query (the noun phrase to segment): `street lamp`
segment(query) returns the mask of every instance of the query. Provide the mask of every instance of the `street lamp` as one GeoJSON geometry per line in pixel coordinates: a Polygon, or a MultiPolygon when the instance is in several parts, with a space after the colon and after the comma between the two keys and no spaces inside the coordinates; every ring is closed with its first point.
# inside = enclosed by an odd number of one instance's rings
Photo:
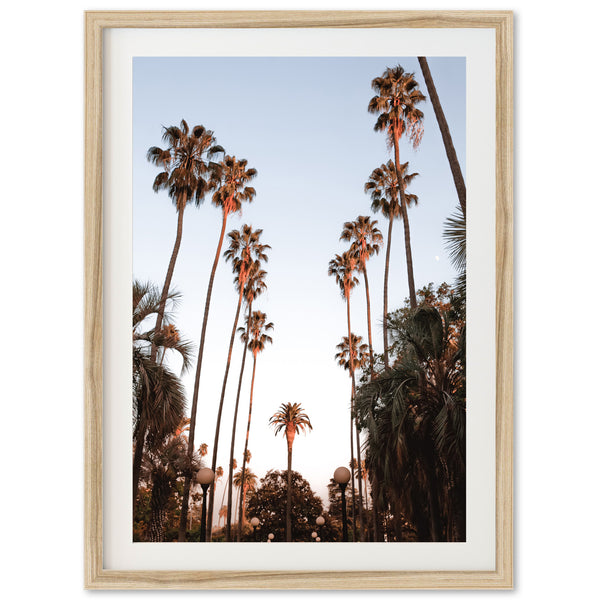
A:
{"type": "Polygon", "coordinates": [[[311,534],[312,538],[316,541],[316,539],[318,536],[317,532],[315,531],[314,530],[311,534]]]}
{"type": "Polygon", "coordinates": [[[268,542],[272,542],[274,538],[275,537],[273,533],[269,533],[268,536],[268,542]]]}
{"type": "Polygon", "coordinates": [[[203,493],[203,499],[202,510],[200,542],[206,542],[207,517],[207,513],[206,498],[208,489],[214,480],[215,473],[209,468],[201,468],[196,474],[196,480],[201,486],[203,493]]]}
{"type": "Polygon", "coordinates": [[[315,540],[316,542],[320,542],[321,540],[320,536],[319,538],[318,536],[315,540]]]}
{"type": "Polygon", "coordinates": [[[342,466],[336,469],[333,476],[334,480],[339,484],[341,492],[342,508],[343,541],[348,542],[348,535],[346,517],[346,505],[345,490],[347,485],[350,480],[351,474],[348,468],[342,466]]]}
{"type": "Polygon", "coordinates": [[[250,522],[253,528],[253,541],[256,542],[256,529],[259,525],[260,524],[260,520],[256,517],[253,517],[250,522]]]}
{"type": "MultiPolygon", "coordinates": [[[[322,527],[325,523],[325,519],[323,516],[319,516],[316,520],[316,524],[318,528],[319,535],[322,533],[322,527]]],[[[318,539],[318,541],[320,541],[320,537],[318,539]]]]}

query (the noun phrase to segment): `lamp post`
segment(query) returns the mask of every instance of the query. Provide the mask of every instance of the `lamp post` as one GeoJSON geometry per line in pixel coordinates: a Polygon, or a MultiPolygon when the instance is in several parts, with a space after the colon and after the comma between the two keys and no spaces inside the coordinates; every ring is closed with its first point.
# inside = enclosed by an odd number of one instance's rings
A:
{"type": "Polygon", "coordinates": [[[209,468],[201,468],[196,475],[196,480],[201,486],[203,493],[202,513],[201,522],[201,527],[200,542],[206,542],[207,516],[207,509],[206,502],[207,492],[214,479],[214,472],[209,468]]]}
{"type": "Polygon", "coordinates": [[[250,521],[251,526],[252,524],[253,530],[253,541],[256,542],[256,528],[260,525],[260,521],[257,517],[253,517],[250,521]]]}
{"type": "Polygon", "coordinates": [[[341,492],[342,508],[343,541],[348,542],[348,534],[346,518],[346,505],[345,490],[347,485],[350,480],[351,474],[349,470],[345,467],[338,467],[335,471],[333,477],[335,481],[339,484],[341,492]]]}
{"type": "Polygon", "coordinates": [[[266,541],[271,542],[272,542],[274,538],[275,537],[273,533],[269,533],[268,536],[268,540],[266,541]]]}
{"type": "MultiPolygon", "coordinates": [[[[319,537],[322,532],[322,527],[325,523],[325,519],[323,516],[319,516],[316,520],[316,523],[318,527],[319,537]]],[[[320,541],[320,537],[316,539],[318,540],[316,541],[320,541]]]]}
{"type": "Polygon", "coordinates": [[[316,542],[320,542],[321,540],[320,536],[319,538],[318,536],[315,540],[316,542]]]}
{"type": "Polygon", "coordinates": [[[315,531],[314,530],[311,534],[311,536],[316,542],[316,540],[318,536],[317,532],[315,531]]]}

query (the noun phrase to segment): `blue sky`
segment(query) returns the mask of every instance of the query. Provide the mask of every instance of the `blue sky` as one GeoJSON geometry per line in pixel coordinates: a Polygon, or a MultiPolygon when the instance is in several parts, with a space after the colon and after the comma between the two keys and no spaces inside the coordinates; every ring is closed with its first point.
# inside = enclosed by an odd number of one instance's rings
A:
{"type": "MultiPolygon", "coordinates": [[[[347,247],[338,241],[344,222],[369,214],[387,238],[387,220],[370,212],[370,200],[362,189],[372,170],[391,157],[384,135],[373,131],[375,117],[366,111],[373,92],[369,83],[389,66],[401,64],[406,71],[414,72],[424,94],[429,96],[415,57],[323,58],[136,58],[133,68],[133,277],[154,282],[162,287],[176,232],[176,212],[166,192],[153,193],[151,184],[158,171],[144,158],[149,147],[162,144],[162,126],[178,125],[183,117],[191,127],[200,123],[213,132],[228,154],[245,159],[258,171],[255,200],[228,221],[228,232],[246,223],[264,230],[262,240],[272,246],[267,267],[268,292],[255,304],[274,323],[273,342],[258,359],[249,449],[253,457],[249,467],[261,478],[269,468],[286,469],[286,448],[283,439],[274,437],[267,421],[282,402],[302,402],[315,430],[295,441],[293,466],[325,500],[326,485],[336,467],[349,461],[348,424],[350,383],[348,375],[334,362],[335,346],[346,333],[346,308],[333,279],[327,276],[328,261],[347,247]]],[[[430,101],[419,105],[425,114],[423,142],[416,151],[403,139],[400,144],[400,161],[410,161],[409,171],[420,173],[408,190],[419,197],[419,205],[409,210],[416,287],[455,279],[442,238],[444,221],[457,205],[457,196],[430,101]]],[[[172,285],[184,295],[175,321],[182,334],[198,346],[207,284],[220,230],[221,214],[207,198],[201,208],[187,207],[182,242],[172,285]]],[[[207,442],[211,457],[217,408],[237,299],[230,265],[221,260],[215,281],[200,386],[196,443],[207,442]]],[[[465,177],[465,59],[442,57],[428,60],[465,177]]],[[[397,308],[408,295],[402,223],[395,220],[390,262],[389,309],[397,308]]],[[[227,468],[233,410],[242,346],[236,341],[227,391],[217,463],[227,468]]],[[[381,329],[384,250],[368,264],[375,352],[382,352],[381,329]]],[[[351,297],[352,331],[367,338],[365,293],[362,281],[351,297]]],[[[246,424],[251,361],[248,361],[238,421],[236,458],[241,459],[246,424]]],[[[191,404],[194,370],[183,377],[191,404]]]]}

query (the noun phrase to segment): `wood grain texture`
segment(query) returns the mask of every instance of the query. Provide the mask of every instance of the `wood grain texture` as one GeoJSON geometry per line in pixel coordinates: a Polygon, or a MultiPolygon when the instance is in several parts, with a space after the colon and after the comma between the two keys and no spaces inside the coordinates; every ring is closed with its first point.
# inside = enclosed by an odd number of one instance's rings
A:
{"type": "Polygon", "coordinates": [[[162,12],[94,11],[85,14],[85,301],[84,348],[85,418],[85,467],[84,582],[87,589],[431,589],[511,589],[513,582],[513,522],[512,518],[513,472],[513,412],[512,401],[513,379],[513,218],[512,195],[513,136],[512,91],[513,64],[512,11],[347,11],[341,12],[319,11],[162,12]],[[300,27],[359,28],[390,27],[431,28],[495,28],[496,35],[496,569],[490,572],[474,571],[313,572],[305,571],[280,572],[214,571],[124,571],[103,569],[102,547],[102,289],[102,33],[105,28],[180,28],[246,28],[300,27]]]}

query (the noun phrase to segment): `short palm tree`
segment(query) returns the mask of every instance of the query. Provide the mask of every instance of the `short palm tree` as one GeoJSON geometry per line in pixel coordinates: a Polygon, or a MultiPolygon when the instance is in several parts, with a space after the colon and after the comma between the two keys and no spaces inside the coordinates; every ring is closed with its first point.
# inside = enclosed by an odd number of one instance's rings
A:
{"type": "MultiPolygon", "coordinates": [[[[172,200],[178,215],[176,238],[163,286],[154,330],[161,331],[163,317],[175,266],[182,239],[184,210],[187,205],[193,203],[197,206],[201,204],[210,186],[211,176],[215,164],[212,160],[220,153],[224,152],[223,148],[217,145],[213,132],[200,125],[193,127],[191,131],[186,121],[182,120],[179,126],[163,127],[163,141],[167,143],[167,148],[151,147],[147,153],[147,160],[163,169],[154,179],[153,188],[155,192],[165,189],[172,200]]],[[[152,359],[156,359],[157,347],[153,346],[151,353],[152,359]]]]}
{"type": "MultiPolygon", "coordinates": [[[[195,432],[201,370],[209,311],[214,279],[220,256],[226,229],[228,216],[233,213],[241,211],[243,201],[251,202],[256,194],[255,189],[247,184],[256,177],[256,170],[247,166],[247,160],[243,159],[239,160],[232,156],[226,156],[215,170],[213,181],[216,188],[211,201],[222,210],[222,225],[207,290],[194,384],[191,409],[190,438],[190,447],[193,447],[195,432]]],[[[191,473],[185,477],[178,540],[181,542],[185,541],[189,492],[191,484],[191,473]]],[[[211,509],[214,504],[214,484],[210,489],[210,501],[211,509]]],[[[212,521],[209,520],[207,534],[209,538],[212,521]]]]}
{"type": "MultiPolygon", "coordinates": [[[[260,268],[260,263],[255,261],[250,271],[247,283],[245,288],[244,299],[247,306],[246,325],[246,335],[242,342],[244,345],[234,411],[230,449],[229,472],[228,482],[230,491],[232,488],[232,481],[233,473],[236,467],[234,457],[233,459],[235,445],[239,404],[247,351],[250,337],[249,329],[251,321],[250,316],[252,313],[252,304],[255,298],[264,292],[267,288],[265,281],[266,272],[260,268]]],[[[226,533],[226,540],[231,540],[231,526],[233,506],[232,505],[232,494],[230,493],[228,497],[228,509],[226,533]]]]}
{"type": "Polygon", "coordinates": [[[386,133],[389,145],[394,148],[394,158],[399,188],[401,213],[403,217],[407,263],[409,294],[411,309],[417,306],[414,279],[408,215],[399,152],[399,140],[404,134],[415,148],[420,144],[423,132],[423,113],[416,105],[425,100],[425,96],[420,92],[418,84],[412,73],[405,72],[401,65],[395,67],[386,69],[382,76],[373,79],[372,86],[377,95],[370,100],[368,107],[369,112],[378,116],[374,129],[386,133]]]}
{"type": "MultiPolygon", "coordinates": [[[[157,287],[150,283],[142,283],[136,280],[133,284],[133,310],[132,314],[133,344],[133,412],[134,428],[133,437],[135,446],[133,462],[133,502],[134,508],[137,501],[140,473],[145,445],[160,445],[165,438],[174,432],[179,425],[183,416],[186,402],[184,389],[177,376],[165,366],[157,363],[151,359],[151,346],[162,348],[163,353],[169,350],[176,352],[182,359],[184,371],[190,366],[192,348],[190,344],[170,331],[166,334],[152,330],[144,331],[144,324],[158,312],[161,297],[157,287]]],[[[176,292],[170,292],[167,298],[167,306],[176,305],[180,297],[176,292]]],[[[167,325],[170,325],[171,312],[165,310],[164,315],[167,325]]]]}
{"type": "Polygon", "coordinates": [[[466,189],[464,180],[458,160],[448,125],[442,108],[426,57],[418,57],[419,62],[426,84],[430,99],[432,103],[444,145],[447,157],[454,181],[460,205],[463,215],[466,215],[466,189]]]}
{"type": "MultiPolygon", "coordinates": [[[[348,339],[352,339],[351,329],[350,306],[350,295],[353,288],[358,284],[358,280],[353,273],[359,269],[359,257],[356,251],[349,250],[331,260],[329,264],[328,275],[334,276],[342,295],[346,299],[347,313],[348,339]]],[[[350,434],[351,446],[351,460],[354,461],[353,435],[355,429],[356,441],[356,451],[358,459],[359,477],[359,519],[361,526],[361,541],[363,541],[364,531],[364,519],[362,507],[363,502],[362,495],[362,486],[360,474],[360,439],[358,429],[355,425],[354,414],[354,400],[356,389],[353,363],[351,361],[350,366],[350,374],[352,383],[351,394],[350,434]]],[[[352,469],[352,490],[354,499],[354,474],[352,469]]]]}
{"type": "Polygon", "coordinates": [[[249,469],[246,469],[242,478],[242,470],[240,469],[235,474],[233,478],[233,485],[240,490],[239,510],[241,527],[242,531],[245,521],[246,497],[248,490],[253,491],[256,489],[258,480],[257,476],[249,469]]]}
{"type": "MultiPolygon", "coordinates": [[[[268,262],[266,251],[271,247],[260,242],[260,237],[263,229],[254,229],[246,224],[239,230],[232,231],[228,234],[229,240],[229,247],[224,254],[227,261],[231,261],[234,273],[234,284],[238,292],[238,300],[230,340],[217,417],[213,450],[212,469],[216,469],[221,421],[227,383],[236,331],[247,281],[253,269],[257,268],[261,261],[268,262]]],[[[208,510],[208,519],[211,523],[214,507],[214,494],[211,493],[208,510]]]]}
{"type": "Polygon", "coordinates": [[[368,339],[369,346],[370,366],[371,379],[374,375],[374,361],[372,337],[371,322],[370,297],[366,263],[373,255],[379,252],[383,239],[381,232],[376,226],[377,220],[371,221],[369,216],[360,216],[354,221],[345,223],[340,239],[351,242],[350,250],[358,255],[359,269],[364,276],[367,311],[368,339]]]}
{"type": "Polygon", "coordinates": [[[402,343],[399,359],[389,371],[362,387],[357,402],[358,414],[367,425],[367,458],[380,483],[379,496],[386,496],[391,504],[391,512],[396,515],[403,514],[414,524],[419,541],[465,541],[465,449],[466,393],[464,372],[465,344],[464,327],[457,331],[453,325],[451,312],[440,311],[434,306],[422,305],[408,317],[398,335],[402,343]]]}
{"type": "Polygon", "coordinates": [[[175,488],[175,484],[182,473],[188,470],[195,472],[201,467],[201,459],[197,453],[193,453],[191,463],[188,455],[187,448],[188,442],[186,436],[173,434],[164,439],[161,444],[152,446],[145,455],[142,467],[142,476],[149,482],[152,487],[150,502],[150,519],[148,531],[148,542],[163,542],[167,511],[167,504],[175,488]]]}
{"type": "MultiPolygon", "coordinates": [[[[245,443],[242,459],[241,476],[243,481],[246,469],[246,458],[248,455],[248,447],[252,413],[254,384],[255,380],[257,357],[265,348],[267,343],[272,343],[272,338],[265,332],[273,330],[274,326],[271,322],[267,322],[266,314],[260,311],[253,311],[246,328],[238,328],[241,334],[241,338],[244,343],[247,341],[247,347],[253,356],[253,367],[251,383],[249,406],[245,443]],[[249,338],[246,337],[246,331],[249,331],[249,338]]],[[[242,514],[240,505],[240,510],[238,524],[238,538],[240,541],[242,532],[241,525],[242,514]]]]}
{"type": "MultiPolygon", "coordinates": [[[[384,361],[384,367],[389,369],[389,349],[387,329],[388,299],[388,282],[393,220],[401,216],[401,208],[398,199],[398,184],[397,171],[394,162],[390,160],[373,170],[364,187],[365,193],[369,193],[372,201],[371,208],[375,213],[381,211],[388,220],[388,227],[383,290],[383,311],[384,315],[383,322],[384,361]]],[[[408,174],[408,163],[401,165],[401,170],[404,188],[419,174],[417,173],[408,174]]],[[[405,193],[405,200],[409,206],[418,202],[418,196],[405,193]]]]}
{"type": "Polygon", "coordinates": [[[292,480],[292,452],[294,439],[296,434],[301,432],[305,433],[308,429],[312,430],[312,426],[309,418],[299,403],[288,403],[281,405],[279,409],[270,419],[269,424],[275,428],[275,436],[282,431],[284,431],[287,444],[287,490],[286,513],[286,541],[291,543],[292,539],[291,504],[292,480]]]}

